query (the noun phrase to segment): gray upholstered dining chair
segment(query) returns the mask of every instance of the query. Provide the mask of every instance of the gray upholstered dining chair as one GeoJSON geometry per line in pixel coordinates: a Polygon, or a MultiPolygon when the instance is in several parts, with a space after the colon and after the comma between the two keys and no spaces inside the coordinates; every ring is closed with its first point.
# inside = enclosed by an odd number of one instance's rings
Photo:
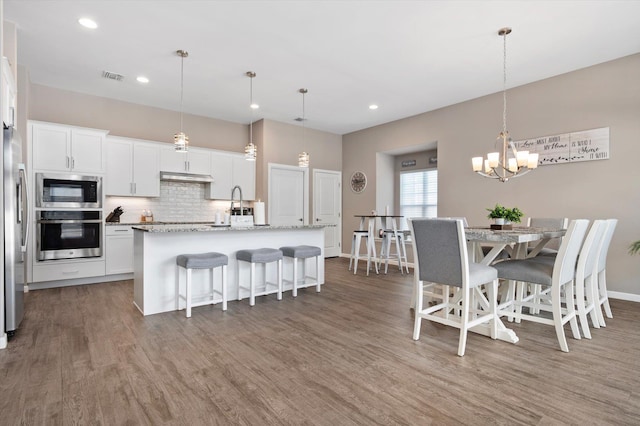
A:
{"type": "Polygon", "coordinates": [[[520,300],[513,300],[510,306],[503,308],[499,314],[554,326],[560,347],[563,352],[569,351],[563,326],[570,322],[572,332],[575,339],[581,339],[576,318],[576,311],[574,303],[567,303],[562,307],[563,300],[573,301],[574,297],[574,286],[577,258],[590,221],[583,219],[571,221],[559,249],[557,257],[551,261],[541,261],[535,258],[508,260],[492,265],[497,270],[499,278],[509,280],[537,284],[547,287],[546,295],[531,295],[520,300]],[[523,313],[519,307],[527,307],[534,312],[538,309],[552,312],[552,319],[543,316],[523,313]]]}
{"type": "MultiPolygon", "coordinates": [[[[569,221],[569,218],[533,218],[529,217],[527,221],[527,226],[530,227],[544,228],[561,229],[567,229],[569,221]]],[[[550,240],[549,240],[537,255],[540,256],[556,256],[562,240],[562,238],[555,238],[550,240]]],[[[537,246],[537,242],[533,242],[529,244],[529,253],[537,246]]]]}
{"type": "Polygon", "coordinates": [[[607,318],[612,318],[612,313],[608,299],[608,292],[606,282],[606,260],[609,248],[618,220],[616,219],[607,219],[607,229],[603,240],[598,259],[597,270],[598,275],[597,280],[597,289],[594,285],[594,299],[597,303],[596,310],[600,324],[600,326],[605,327],[606,325],[602,311],[603,307],[607,318]]]}
{"type": "Polygon", "coordinates": [[[489,321],[493,340],[497,335],[497,314],[496,297],[498,280],[496,270],[492,267],[469,262],[466,240],[462,220],[413,218],[408,220],[413,242],[414,258],[414,292],[416,299],[413,340],[419,340],[422,319],[440,323],[460,329],[458,356],[464,356],[468,329],[489,321]],[[424,283],[437,283],[443,285],[445,297],[442,302],[425,308],[423,304],[424,283]],[[459,289],[453,297],[448,297],[450,285],[459,289]],[[487,288],[487,297],[480,289],[484,284],[487,288]]]}

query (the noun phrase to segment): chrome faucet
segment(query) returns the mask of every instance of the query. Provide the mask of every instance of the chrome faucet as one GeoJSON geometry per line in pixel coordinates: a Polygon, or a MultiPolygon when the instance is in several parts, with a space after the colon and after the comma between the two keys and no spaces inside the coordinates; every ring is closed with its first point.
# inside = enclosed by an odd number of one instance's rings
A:
{"type": "Polygon", "coordinates": [[[233,214],[234,202],[234,196],[236,189],[239,191],[240,199],[240,215],[243,216],[243,204],[242,206],[243,200],[242,191],[241,186],[237,185],[232,188],[231,197],[230,215],[231,214],[233,214]]]}

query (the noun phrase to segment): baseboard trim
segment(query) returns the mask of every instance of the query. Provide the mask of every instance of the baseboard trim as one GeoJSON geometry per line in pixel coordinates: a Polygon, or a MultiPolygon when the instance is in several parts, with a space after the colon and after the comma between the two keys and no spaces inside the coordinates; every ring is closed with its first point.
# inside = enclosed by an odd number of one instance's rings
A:
{"type": "Polygon", "coordinates": [[[614,291],[608,291],[608,294],[609,298],[635,302],[640,302],[640,295],[638,294],[627,293],[614,291]]]}
{"type": "Polygon", "coordinates": [[[99,276],[65,280],[47,281],[34,283],[30,283],[28,287],[30,291],[34,290],[38,290],[71,286],[91,284],[97,284],[107,282],[129,280],[133,279],[133,273],[126,274],[116,274],[99,276]]]}

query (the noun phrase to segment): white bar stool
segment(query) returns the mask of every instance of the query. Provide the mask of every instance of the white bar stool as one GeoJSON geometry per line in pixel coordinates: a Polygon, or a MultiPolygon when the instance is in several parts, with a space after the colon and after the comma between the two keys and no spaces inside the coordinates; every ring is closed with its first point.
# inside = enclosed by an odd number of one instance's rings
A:
{"type": "Polygon", "coordinates": [[[393,258],[397,259],[399,268],[401,273],[404,274],[404,270],[409,273],[404,233],[391,229],[387,229],[383,231],[380,256],[380,263],[384,258],[385,264],[384,273],[387,275],[389,259],[393,258]],[[395,244],[395,253],[391,253],[391,246],[392,240],[395,244]]]}
{"type": "Polygon", "coordinates": [[[176,261],[177,266],[176,271],[176,310],[180,310],[180,299],[185,300],[186,304],[186,317],[191,318],[191,308],[216,303],[215,296],[219,294],[222,298],[222,310],[227,311],[227,283],[226,270],[228,263],[228,257],[223,254],[215,252],[192,254],[185,254],[177,256],[176,261]],[[192,292],[192,269],[211,269],[211,291],[207,294],[196,296],[196,298],[206,297],[206,300],[194,303],[192,292]],[[214,269],[222,266],[222,281],[221,292],[214,289],[214,269]],[[180,294],[180,271],[183,267],[186,271],[185,297],[180,294]]]}
{"type": "Polygon", "coordinates": [[[238,278],[238,300],[242,300],[242,290],[249,290],[250,307],[255,305],[255,296],[269,295],[267,294],[277,293],[277,300],[282,300],[282,264],[283,254],[279,249],[265,248],[260,249],[240,250],[236,253],[238,268],[237,272],[238,278]],[[256,275],[255,267],[256,263],[264,264],[264,286],[261,292],[256,291],[255,275],[256,275]],[[241,280],[240,269],[241,261],[250,263],[250,283],[249,287],[241,286],[241,280]],[[267,263],[277,262],[277,283],[272,283],[267,280],[267,263]],[[269,286],[275,286],[277,290],[269,290],[269,286]]]}
{"type": "Polygon", "coordinates": [[[369,275],[370,267],[372,259],[377,274],[379,273],[378,264],[376,261],[376,250],[374,238],[374,232],[375,222],[370,219],[367,231],[363,229],[353,231],[352,243],[349,269],[350,271],[353,263],[354,276],[357,271],[357,264],[359,259],[367,259],[367,276],[369,275]],[[367,244],[367,251],[366,256],[360,253],[361,242],[362,238],[366,238],[367,244]]]}
{"type": "Polygon", "coordinates": [[[300,245],[298,246],[286,246],[280,248],[284,257],[292,258],[293,262],[293,280],[282,279],[286,283],[292,283],[292,293],[293,297],[297,297],[297,288],[305,288],[316,284],[316,292],[321,292],[321,286],[318,279],[319,273],[319,260],[322,252],[320,247],[304,245],[300,245]],[[312,276],[306,275],[306,259],[315,257],[316,271],[316,275],[312,276]],[[298,272],[297,274],[298,259],[302,260],[302,283],[298,285],[298,272]]]}

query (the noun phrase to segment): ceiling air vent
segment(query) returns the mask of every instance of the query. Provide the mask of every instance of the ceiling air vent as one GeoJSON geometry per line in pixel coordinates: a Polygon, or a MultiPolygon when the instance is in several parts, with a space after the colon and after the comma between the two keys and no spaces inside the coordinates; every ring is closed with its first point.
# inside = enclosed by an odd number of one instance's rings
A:
{"type": "Polygon", "coordinates": [[[117,81],[121,81],[125,78],[124,77],[123,75],[107,71],[103,71],[102,74],[103,78],[109,79],[117,81]]]}

